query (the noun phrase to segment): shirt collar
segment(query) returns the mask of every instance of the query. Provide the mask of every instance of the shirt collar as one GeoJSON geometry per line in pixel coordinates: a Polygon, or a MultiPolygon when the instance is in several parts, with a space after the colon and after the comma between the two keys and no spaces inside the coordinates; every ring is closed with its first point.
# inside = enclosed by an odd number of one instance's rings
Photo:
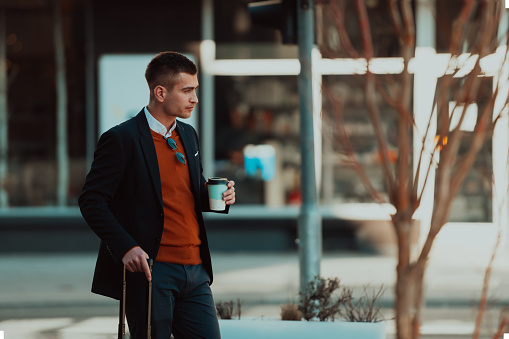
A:
{"type": "Polygon", "coordinates": [[[151,130],[161,135],[165,138],[171,137],[172,133],[175,129],[177,124],[177,119],[172,125],[168,131],[166,127],[167,126],[165,126],[152,116],[152,114],[148,111],[147,107],[144,107],[144,112],[149,126],[151,130]]]}

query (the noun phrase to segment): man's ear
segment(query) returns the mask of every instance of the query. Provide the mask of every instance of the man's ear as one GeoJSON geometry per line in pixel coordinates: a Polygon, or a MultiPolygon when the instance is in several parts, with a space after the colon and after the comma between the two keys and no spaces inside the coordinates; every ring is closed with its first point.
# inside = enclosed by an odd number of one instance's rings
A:
{"type": "Polygon", "coordinates": [[[154,97],[158,102],[163,102],[167,92],[164,86],[159,85],[155,87],[153,91],[154,97]]]}

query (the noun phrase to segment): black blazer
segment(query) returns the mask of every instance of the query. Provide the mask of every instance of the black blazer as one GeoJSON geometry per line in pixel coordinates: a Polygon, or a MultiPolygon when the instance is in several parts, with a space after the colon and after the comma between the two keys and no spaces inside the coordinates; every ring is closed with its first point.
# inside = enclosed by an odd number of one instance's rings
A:
{"type": "MultiPolygon", "coordinates": [[[[87,176],[79,201],[81,212],[87,223],[100,238],[101,242],[92,285],[92,292],[117,299],[121,297],[121,260],[125,253],[136,246],[140,246],[152,258],[156,258],[163,230],[164,219],[160,176],[156,152],[149,126],[143,110],[136,116],[110,129],[101,136],[97,146],[90,172],[87,176]]],[[[208,201],[208,193],[203,175],[198,138],[194,128],[180,120],[177,125],[177,131],[181,138],[189,170],[195,203],[195,208],[200,230],[201,245],[200,250],[202,262],[212,281],[212,269],[210,255],[202,211],[210,211],[208,201]]],[[[128,274],[128,283],[134,283],[133,289],[141,290],[142,286],[135,286],[145,282],[143,274],[128,274]]]]}

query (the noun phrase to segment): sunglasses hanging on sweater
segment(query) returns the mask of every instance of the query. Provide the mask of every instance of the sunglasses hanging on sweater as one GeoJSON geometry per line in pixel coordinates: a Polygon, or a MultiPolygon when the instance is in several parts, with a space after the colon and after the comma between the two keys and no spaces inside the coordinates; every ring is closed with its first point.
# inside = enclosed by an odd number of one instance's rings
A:
{"type": "Polygon", "coordinates": [[[183,163],[181,164],[186,164],[185,156],[181,153],[179,147],[178,147],[176,142],[171,138],[167,138],[166,140],[171,149],[175,151],[176,152],[176,156],[179,162],[183,163]]]}

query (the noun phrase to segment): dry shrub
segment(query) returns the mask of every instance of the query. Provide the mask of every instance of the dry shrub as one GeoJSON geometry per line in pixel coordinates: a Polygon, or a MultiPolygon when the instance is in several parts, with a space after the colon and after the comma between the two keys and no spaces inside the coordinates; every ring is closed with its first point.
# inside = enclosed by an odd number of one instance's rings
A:
{"type": "Polygon", "coordinates": [[[235,307],[237,310],[237,315],[239,320],[241,317],[241,304],[240,299],[237,299],[237,302],[232,301],[222,302],[217,302],[215,306],[216,306],[216,310],[217,314],[220,319],[232,319],[235,312],[235,307]]]}
{"type": "Polygon", "coordinates": [[[353,291],[349,288],[343,287],[343,299],[345,301],[340,310],[339,315],[346,320],[352,322],[378,322],[382,320],[380,313],[381,307],[380,302],[380,298],[384,290],[383,285],[377,290],[373,290],[368,287],[364,287],[364,290],[360,297],[356,300],[352,297],[353,291]]]}
{"type": "Polygon", "coordinates": [[[345,302],[344,295],[337,297],[333,297],[334,292],[340,288],[340,282],[338,278],[329,278],[325,279],[317,276],[311,281],[307,285],[304,293],[300,293],[301,297],[299,309],[303,314],[304,319],[308,321],[313,320],[325,321],[330,320],[334,320],[335,316],[339,311],[341,304],[345,302]]]}
{"type": "Polygon", "coordinates": [[[377,290],[373,290],[368,287],[364,287],[363,293],[357,298],[353,298],[353,289],[346,287],[341,287],[339,279],[335,278],[330,278],[326,279],[317,276],[308,284],[304,293],[300,293],[301,297],[298,309],[302,312],[303,318],[307,320],[332,321],[338,316],[350,322],[377,322],[382,320],[380,313],[381,308],[380,299],[384,290],[383,285],[377,290]]]}
{"type": "Polygon", "coordinates": [[[303,318],[303,313],[299,310],[299,306],[293,303],[289,303],[281,306],[281,311],[280,315],[282,320],[293,321],[299,321],[303,318]]]}

